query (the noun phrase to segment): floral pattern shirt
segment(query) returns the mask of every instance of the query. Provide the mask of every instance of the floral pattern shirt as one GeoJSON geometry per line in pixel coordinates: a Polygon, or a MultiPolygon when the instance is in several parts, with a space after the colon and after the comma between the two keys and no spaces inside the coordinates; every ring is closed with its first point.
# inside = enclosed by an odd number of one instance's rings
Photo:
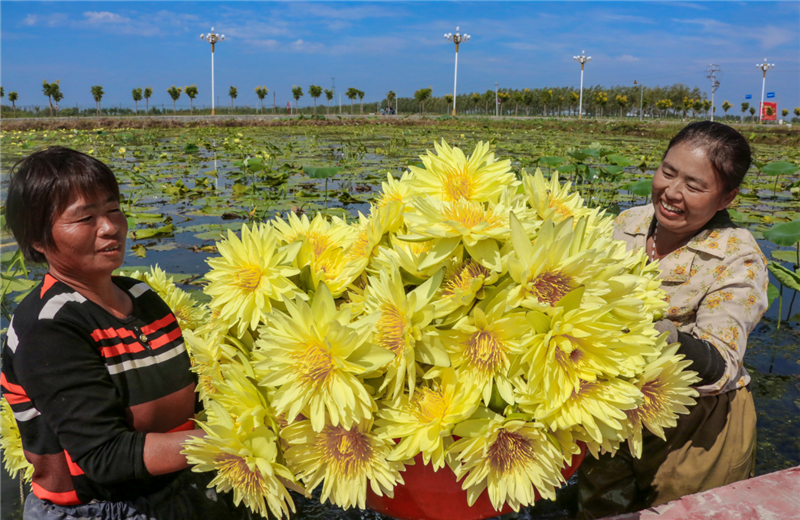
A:
{"type": "MultiPolygon", "coordinates": [[[[680,331],[709,342],[719,350],[726,363],[725,373],[718,382],[696,388],[702,396],[715,395],[746,386],[751,379],[743,364],[748,335],[755,327],[768,307],[767,291],[768,281],[767,262],[755,239],[748,230],[735,226],[730,220],[727,211],[722,210],[688,243],[660,260],[662,285],[669,305],[666,318],[670,319],[680,331]]],[[[648,205],[629,209],[616,217],[613,238],[626,241],[629,250],[644,247],[653,222],[654,206],[648,205]]]]}

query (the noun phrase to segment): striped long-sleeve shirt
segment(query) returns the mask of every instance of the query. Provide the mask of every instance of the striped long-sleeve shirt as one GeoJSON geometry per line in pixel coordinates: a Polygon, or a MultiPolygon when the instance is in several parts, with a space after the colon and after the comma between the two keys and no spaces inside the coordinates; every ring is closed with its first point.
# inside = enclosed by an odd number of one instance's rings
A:
{"type": "Polygon", "coordinates": [[[197,407],[195,395],[195,377],[190,371],[190,362],[176,318],[160,297],[145,284],[129,278],[115,277],[113,282],[132,297],[134,311],[129,318],[119,319],[49,274],[19,305],[10,323],[2,353],[1,389],[12,408],[20,430],[25,457],[34,465],[32,488],[37,497],[62,505],[85,503],[95,499],[116,501],[147,494],[166,485],[176,474],[153,477],[147,472],[143,457],[146,432],[167,432],[194,428],[192,420],[197,407]]]}

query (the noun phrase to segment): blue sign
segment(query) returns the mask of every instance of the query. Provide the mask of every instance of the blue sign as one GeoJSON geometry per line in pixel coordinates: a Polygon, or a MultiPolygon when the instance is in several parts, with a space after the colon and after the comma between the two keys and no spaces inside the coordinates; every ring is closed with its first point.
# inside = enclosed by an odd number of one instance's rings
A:
{"type": "Polygon", "coordinates": [[[745,96],[745,99],[752,99],[752,95],[749,94],[745,96]]]}
{"type": "Polygon", "coordinates": [[[766,94],[766,97],[769,98],[773,98],[775,97],[775,93],[774,92],[770,92],[766,94]]]}

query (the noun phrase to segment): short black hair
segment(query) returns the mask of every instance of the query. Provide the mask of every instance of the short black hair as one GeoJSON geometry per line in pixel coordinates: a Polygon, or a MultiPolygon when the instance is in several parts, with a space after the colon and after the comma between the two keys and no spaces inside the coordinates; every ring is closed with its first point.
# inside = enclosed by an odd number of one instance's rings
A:
{"type": "Polygon", "coordinates": [[[703,151],[710,162],[716,176],[723,186],[724,192],[729,193],[739,187],[752,162],[751,150],[747,139],[739,132],[733,128],[722,123],[707,121],[702,121],[689,124],[680,131],[676,136],[672,138],[664,155],[674,146],[683,143],[703,151]]]}
{"type": "Polygon", "coordinates": [[[13,234],[21,251],[27,260],[38,263],[46,262],[45,255],[34,248],[34,244],[40,247],[55,248],[52,233],[52,224],[64,211],[77,194],[89,197],[107,193],[119,200],[119,186],[113,171],[102,162],[86,154],[62,146],[53,146],[35,152],[17,162],[11,169],[5,209],[6,224],[13,234]]]}

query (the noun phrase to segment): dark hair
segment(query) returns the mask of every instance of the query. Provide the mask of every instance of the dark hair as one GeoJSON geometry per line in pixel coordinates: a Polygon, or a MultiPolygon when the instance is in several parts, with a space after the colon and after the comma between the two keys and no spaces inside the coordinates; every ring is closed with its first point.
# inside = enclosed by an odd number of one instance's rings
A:
{"type": "Polygon", "coordinates": [[[676,136],[672,138],[664,155],[674,146],[683,143],[702,150],[710,162],[716,176],[723,186],[724,192],[729,193],[740,185],[751,164],[751,150],[748,142],[741,133],[729,126],[720,123],[708,121],[690,123],[680,131],[676,136]]]}
{"type": "Polygon", "coordinates": [[[33,245],[46,248],[55,248],[52,233],[52,224],[63,212],[78,193],[88,198],[104,192],[119,198],[119,188],[115,175],[108,166],[93,157],[65,147],[55,146],[37,151],[17,162],[11,169],[5,209],[6,223],[12,232],[25,258],[33,262],[42,263],[46,261],[45,255],[36,250],[33,245]]]}

